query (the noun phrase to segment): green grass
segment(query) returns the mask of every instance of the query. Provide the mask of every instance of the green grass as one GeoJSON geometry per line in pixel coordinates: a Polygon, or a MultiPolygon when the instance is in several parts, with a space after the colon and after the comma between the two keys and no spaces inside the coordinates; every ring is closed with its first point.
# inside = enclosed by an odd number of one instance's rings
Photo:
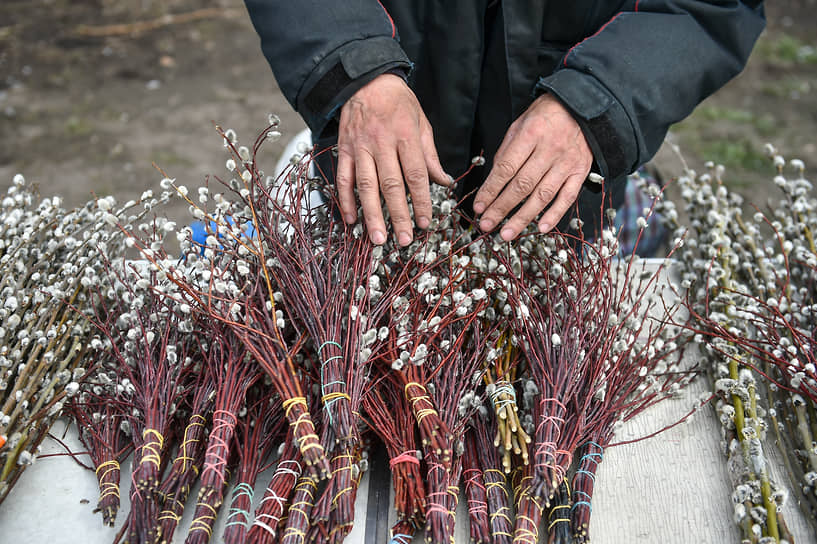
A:
{"type": "Polygon", "coordinates": [[[798,95],[803,96],[812,91],[810,83],[801,76],[795,76],[772,80],[763,83],[761,88],[763,93],[769,96],[782,99],[790,99],[794,96],[798,95]]]}
{"type": "Polygon", "coordinates": [[[93,130],[93,127],[89,121],[85,118],[72,115],[65,121],[64,130],[66,136],[74,138],[86,136],[91,134],[93,130]]]}
{"type": "Polygon", "coordinates": [[[700,153],[703,158],[725,166],[729,170],[736,169],[757,172],[771,172],[771,162],[761,148],[757,149],[749,140],[739,139],[734,141],[730,140],[724,140],[702,143],[700,153]]]}
{"type": "Polygon", "coordinates": [[[699,107],[688,118],[672,127],[674,131],[690,134],[709,132],[707,129],[713,125],[717,125],[728,133],[744,133],[748,129],[765,139],[770,140],[780,133],[781,127],[777,123],[772,115],[767,113],[756,113],[752,111],[718,106],[704,105],[699,107]]]}
{"type": "Polygon", "coordinates": [[[714,123],[725,123],[737,125],[750,126],[760,135],[768,138],[780,131],[773,116],[767,113],[761,114],[746,110],[710,105],[702,105],[687,119],[673,128],[684,131],[699,131],[706,125],[714,123]]]}
{"type": "Polygon", "coordinates": [[[774,40],[761,40],[757,47],[758,53],[765,60],[773,64],[789,66],[799,64],[817,64],[817,49],[811,44],[805,42],[793,36],[787,35],[783,35],[774,40]]]}

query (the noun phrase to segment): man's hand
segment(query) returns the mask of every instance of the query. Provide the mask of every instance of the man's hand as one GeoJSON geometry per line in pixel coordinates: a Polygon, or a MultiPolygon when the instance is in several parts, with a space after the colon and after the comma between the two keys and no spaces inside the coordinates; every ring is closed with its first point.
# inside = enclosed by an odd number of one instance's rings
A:
{"type": "Polygon", "coordinates": [[[475,196],[474,211],[481,216],[479,226],[484,231],[493,230],[518,204],[524,202],[502,229],[501,236],[506,241],[515,238],[552,201],[551,205],[538,222],[539,231],[544,233],[552,229],[575,201],[592,165],[593,157],[582,131],[571,115],[557,99],[548,94],[543,94],[510,126],[496,154],[491,172],[475,196]]]}
{"type": "Polygon", "coordinates": [[[386,227],[382,211],[380,196],[384,198],[398,243],[403,247],[411,242],[413,229],[405,189],[406,184],[411,195],[416,225],[424,229],[430,224],[431,210],[429,179],[446,186],[450,179],[441,166],[433,140],[432,129],[415,95],[400,77],[388,73],[377,77],[352,96],[342,107],[339,121],[337,187],[341,211],[345,222],[354,223],[357,219],[357,208],[353,191],[356,183],[366,225],[373,243],[382,245],[386,239],[386,227]]]}

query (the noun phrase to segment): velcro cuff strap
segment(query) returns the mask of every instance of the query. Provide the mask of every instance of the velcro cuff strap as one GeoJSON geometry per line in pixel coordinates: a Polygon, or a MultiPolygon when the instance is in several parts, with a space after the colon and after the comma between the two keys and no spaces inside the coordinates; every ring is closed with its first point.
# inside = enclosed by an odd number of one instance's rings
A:
{"type": "MultiPolygon", "coordinates": [[[[302,100],[302,106],[315,117],[327,119],[337,107],[375,76],[395,68],[410,69],[411,63],[397,41],[390,37],[379,36],[350,42],[337,50],[324,61],[330,66],[323,74],[319,75],[314,83],[308,81],[305,87],[308,91],[302,100]]],[[[319,68],[315,73],[321,73],[319,68]]]]}

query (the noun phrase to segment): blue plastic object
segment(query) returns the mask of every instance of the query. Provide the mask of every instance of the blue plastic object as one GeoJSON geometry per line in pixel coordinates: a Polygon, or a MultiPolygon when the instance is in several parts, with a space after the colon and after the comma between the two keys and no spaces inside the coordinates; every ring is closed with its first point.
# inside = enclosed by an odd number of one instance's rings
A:
{"type": "MultiPolygon", "coordinates": [[[[200,254],[204,256],[204,251],[208,234],[213,232],[217,238],[221,238],[222,234],[218,233],[217,224],[215,221],[210,221],[209,225],[210,225],[209,233],[204,222],[196,221],[191,224],[190,227],[192,231],[192,240],[201,247],[200,254]]],[[[244,226],[243,232],[244,236],[251,238],[255,237],[255,228],[251,221],[244,226]]],[[[226,219],[229,225],[234,225],[235,223],[232,217],[227,216],[226,219]]]]}

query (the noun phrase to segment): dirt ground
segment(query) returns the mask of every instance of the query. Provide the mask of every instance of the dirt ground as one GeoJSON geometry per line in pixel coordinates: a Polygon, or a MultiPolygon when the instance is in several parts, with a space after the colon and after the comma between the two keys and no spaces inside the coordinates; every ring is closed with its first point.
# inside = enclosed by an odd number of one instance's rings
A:
{"type": "MultiPolygon", "coordinates": [[[[208,174],[223,174],[225,155],[213,123],[236,130],[241,140],[248,145],[265,125],[268,112],[279,114],[286,134],[294,134],[304,125],[278,91],[241,0],[4,0],[0,19],[0,186],[7,186],[18,171],[39,185],[42,195],[62,195],[69,206],[83,204],[92,193],[111,194],[122,200],[137,197],[148,187],[156,188],[161,177],[151,164],[156,163],[171,176],[194,187],[208,174]]],[[[772,167],[763,152],[763,143],[772,142],[788,157],[804,159],[814,173],[817,146],[817,0],[777,0],[767,5],[768,25],[745,72],[704,104],[687,120],[674,127],[669,136],[695,168],[708,158],[727,165],[729,183],[750,190],[753,198],[762,199],[771,185],[772,167]]],[[[655,160],[666,179],[680,173],[680,164],[674,154],[663,149],[655,160]]],[[[268,146],[270,168],[283,143],[268,146]]],[[[168,215],[184,220],[183,207],[168,209],[168,215]]]]}

